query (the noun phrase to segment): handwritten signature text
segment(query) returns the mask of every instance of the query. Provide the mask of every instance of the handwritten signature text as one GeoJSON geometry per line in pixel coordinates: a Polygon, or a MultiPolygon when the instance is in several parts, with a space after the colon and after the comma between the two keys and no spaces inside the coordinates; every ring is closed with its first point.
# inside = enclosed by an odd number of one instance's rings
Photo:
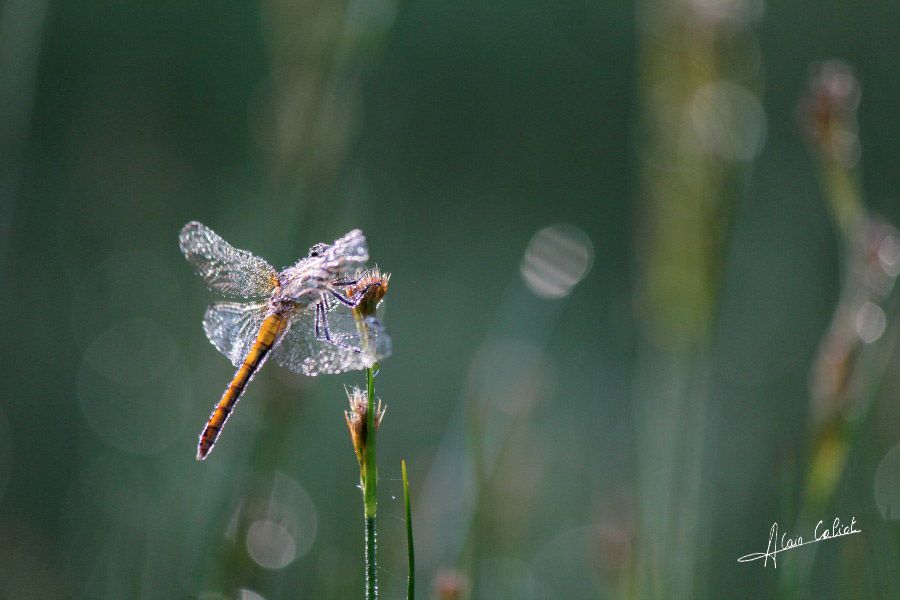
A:
{"type": "Polygon", "coordinates": [[[738,562],[750,562],[763,559],[763,567],[768,566],[770,558],[773,566],[777,569],[777,555],[786,551],[827,540],[854,534],[862,532],[857,527],[856,518],[852,517],[849,524],[845,524],[839,518],[835,518],[830,528],[823,525],[824,521],[820,520],[816,525],[813,532],[813,538],[805,541],[802,536],[788,537],[786,532],[779,535],[778,522],[773,523],[771,528],[767,547],[764,552],[755,552],[739,557],[738,562]]]}

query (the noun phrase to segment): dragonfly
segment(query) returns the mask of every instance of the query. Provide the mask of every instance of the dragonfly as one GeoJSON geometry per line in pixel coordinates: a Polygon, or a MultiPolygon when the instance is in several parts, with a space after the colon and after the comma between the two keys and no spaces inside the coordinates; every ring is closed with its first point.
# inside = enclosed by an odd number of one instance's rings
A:
{"type": "Polygon", "coordinates": [[[225,424],[250,381],[269,358],[292,371],[306,375],[333,374],[370,368],[391,353],[391,340],[373,314],[387,291],[389,277],[376,269],[366,271],[365,264],[369,257],[366,239],[360,230],[354,229],[330,244],[318,243],[311,247],[307,256],[278,272],[266,261],[245,250],[235,248],[205,225],[193,220],[182,227],[178,245],[188,261],[210,289],[230,298],[239,298],[241,302],[217,302],[207,307],[202,326],[211,344],[230,360],[237,370],[199,436],[197,460],[204,460],[211,452],[225,424]]]}

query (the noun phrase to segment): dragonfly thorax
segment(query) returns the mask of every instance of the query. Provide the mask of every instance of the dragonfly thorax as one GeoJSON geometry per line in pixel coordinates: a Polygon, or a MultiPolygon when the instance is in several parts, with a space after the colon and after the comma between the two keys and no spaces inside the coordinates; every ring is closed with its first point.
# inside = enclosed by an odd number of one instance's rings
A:
{"type": "Polygon", "coordinates": [[[272,298],[304,306],[317,302],[326,294],[329,283],[335,278],[327,269],[319,267],[312,267],[302,261],[296,265],[288,268],[279,274],[279,284],[272,298]]]}
{"type": "Polygon", "coordinates": [[[309,249],[308,256],[310,258],[317,258],[323,255],[327,251],[330,246],[324,243],[316,243],[309,249]]]}

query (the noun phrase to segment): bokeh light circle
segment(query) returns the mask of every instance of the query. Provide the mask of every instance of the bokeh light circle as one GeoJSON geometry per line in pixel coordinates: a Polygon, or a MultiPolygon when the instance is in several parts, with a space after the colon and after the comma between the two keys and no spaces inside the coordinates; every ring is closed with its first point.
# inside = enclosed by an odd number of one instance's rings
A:
{"type": "Polygon", "coordinates": [[[538,297],[549,299],[555,299],[567,296],[571,291],[589,272],[593,259],[593,246],[587,234],[579,228],[569,224],[556,224],[544,228],[537,232],[530,241],[524,255],[520,268],[521,275],[527,287],[538,297]]]}
{"type": "Polygon", "coordinates": [[[767,132],[767,122],[764,110],[756,95],[743,87],[728,81],[721,80],[709,83],[698,89],[691,103],[690,112],[691,122],[701,148],[706,152],[728,161],[748,161],[757,156],[764,146],[767,132]]]}
{"type": "Polygon", "coordinates": [[[871,302],[865,302],[859,309],[856,315],[855,324],[857,333],[862,341],[868,344],[877,341],[883,333],[886,327],[887,321],[885,313],[881,307],[871,302]]]}
{"type": "Polygon", "coordinates": [[[267,520],[258,520],[251,524],[247,533],[246,544],[248,553],[253,560],[262,567],[269,569],[281,569],[293,562],[297,554],[296,541],[286,527],[279,523],[267,520]]]}
{"type": "Polygon", "coordinates": [[[266,569],[282,569],[310,550],[314,542],[318,523],[318,515],[314,504],[306,491],[297,481],[279,471],[271,482],[265,483],[261,479],[256,487],[257,493],[236,508],[236,517],[248,524],[245,539],[246,550],[251,560],[266,569]],[[269,493],[259,492],[268,489],[269,493]]]}
{"type": "Polygon", "coordinates": [[[881,266],[885,273],[892,277],[897,277],[900,273],[900,242],[892,235],[888,235],[884,237],[878,249],[878,255],[881,266]]]}

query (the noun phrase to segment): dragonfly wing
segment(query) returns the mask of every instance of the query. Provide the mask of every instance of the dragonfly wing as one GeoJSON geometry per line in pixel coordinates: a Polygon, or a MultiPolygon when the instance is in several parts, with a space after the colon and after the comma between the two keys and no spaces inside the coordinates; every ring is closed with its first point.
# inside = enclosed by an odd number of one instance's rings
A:
{"type": "Polygon", "coordinates": [[[249,352],[256,338],[265,317],[267,305],[263,303],[241,303],[221,302],[209,306],[206,311],[203,322],[204,331],[211,343],[237,367],[241,364],[249,352]]]}
{"type": "Polygon", "coordinates": [[[331,245],[325,245],[324,249],[320,255],[307,260],[310,267],[319,267],[327,270],[334,278],[343,278],[354,273],[358,269],[362,268],[369,257],[368,249],[365,237],[361,230],[355,229],[338,239],[331,245]]]}
{"type": "Polygon", "coordinates": [[[325,254],[328,260],[358,263],[361,265],[369,259],[368,249],[366,239],[362,231],[358,229],[354,229],[335,241],[333,245],[329,247],[325,254]]]}
{"type": "Polygon", "coordinates": [[[205,281],[210,288],[230,297],[264,297],[270,294],[277,280],[277,273],[269,263],[247,251],[234,248],[212,230],[198,222],[189,222],[183,228],[179,236],[179,245],[186,258],[205,281]]]}
{"type": "Polygon", "coordinates": [[[380,323],[372,317],[368,318],[363,326],[364,332],[362,336],[353,315],[342,307],[326,313],[325,323],[320,323],[318,338],[316,331],[316,304],[305,308],[294,316],[279,345],[272,350],[272,357],[278,364],[298,373],[310,376],[321,374],[333,374],[364,369],[388,356],[391,351],[391,342],[380,323]],[[324,339],[326,326],[331,340],[324,339]]]}

